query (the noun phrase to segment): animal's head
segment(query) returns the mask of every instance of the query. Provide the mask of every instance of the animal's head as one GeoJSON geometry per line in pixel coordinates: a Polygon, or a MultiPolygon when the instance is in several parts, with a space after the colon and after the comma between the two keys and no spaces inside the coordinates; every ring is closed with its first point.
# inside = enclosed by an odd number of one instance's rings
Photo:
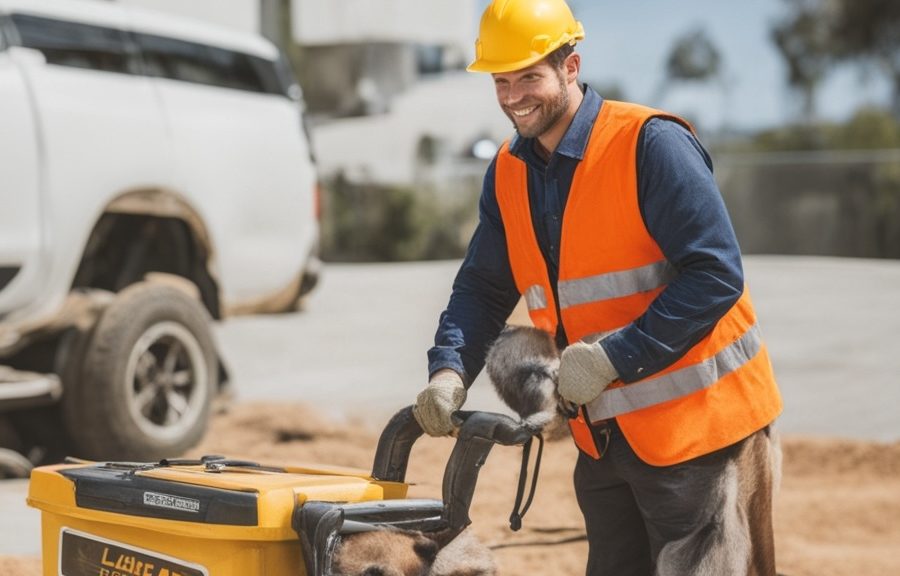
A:
{"type": "Polygon", "coordinates": [[[394,530],[378,530],[345,536],[342,540],[335,554],[331,571],[337,576],[425,576],[436,557],[439,550],[438,543],[420,533],[394,530]]]}
{"type": "Polygon", "coordinates": [[[496,568],[491,551],[469,530],[446,530],[424,534],[420,532],[385,529],[345,536],[336,550],[331,572],[337,576],[495,576],[496,568]]]}

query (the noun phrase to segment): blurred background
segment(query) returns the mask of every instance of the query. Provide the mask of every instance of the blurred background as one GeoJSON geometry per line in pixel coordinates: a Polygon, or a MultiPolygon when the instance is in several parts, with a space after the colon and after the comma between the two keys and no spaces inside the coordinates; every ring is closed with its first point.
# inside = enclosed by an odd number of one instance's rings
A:
{"type": "MultiPolygon", "coordinates": [[[[706,0],[618,2],[574,0],[569,4],[588,32],[578,49],[583,56],[583,79],[607,98],[629,100],[665,109],[691,120],[713,155],[717,176],[745,252],[893,258],[900,256],[900,7],[889,0],[765,0],[735,4],[706,0]]],[[[169,11],[264,35],[280,46],[288,55],[304,91],[308,120],[323,185],[322,255],[326,261],[382,261],[461,257],[476,219],[476,200],[485,166],[512,128],[495,104],[489,79],[462,70],[470,59],[478,20],[487,0],[329,0],[235,0],[229,1],[121,0],[125,3],[169,11]]]]}
{"type": "MultiPolygon", "coordinates": [[[[584,57],[582,78],[605,96],[663,108],[691,120],[714,157],[717,175],[745,253],[809,254],[887,258],[900,257],[900,5],[889,0],[763,0],[735,5],[708,0],[618,2],[571,0],[572,11],[585,25],[588,37],[577,47],[584,57]]],[[[393,261],[460,257],[474,225],[482,172],[499,144],[511,134],[511,126],[496,106],[488,78],[465,73],[485,0],[330,0],[234,0],[228,1],[118,0],[125,4],[172,13],[267,37],[285,51],[304,91],[307,118],[323,187],[322,254],[325,261],[393,261]]]]}
{"type": "MultiPolygon", "coordinates": [[[[717,176],[745,252],[897,258],[900,251],[900,4],[886,0],[765,0],[735,4],[707,0],[619,2],[572,0],[571,7],[588,32],[578,49],[583,55],[583,79],[607,98],[625,99],[666,109],[693,122],[714,157],[717,176]]],[[[484,0],[383,1],[247,0],[202,8],[202,2],[183,3],[160,0],[129,0],[137,3],[191,12],[229,25],[257,28],[287,51],[304,90],[315,149],[324,185],[323,257],[331,261],[400,260],[455,257],[462,254],[476,217],[476,200],[484,167],[511,128],[497,108],[488,78],[465,73],[484,0]]]]}

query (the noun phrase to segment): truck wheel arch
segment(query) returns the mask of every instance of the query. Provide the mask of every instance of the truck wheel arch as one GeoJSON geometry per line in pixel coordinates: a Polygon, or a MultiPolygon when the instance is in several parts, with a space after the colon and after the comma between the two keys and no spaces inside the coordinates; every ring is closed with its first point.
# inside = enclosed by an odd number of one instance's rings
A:
{"type": "Polygon", "coordinates": [[[80,262],[73,279],[72,288],[97,288],[117,292],[131,284],[143,280],[145,275],[152,272],[181,276],[196,285],[201,301],[213,319],[221,319],[223,312],[221,302],[214,243],[202,216],[182,195],[172,190],[161,188],[145,188],[124,192],[109,202],[98,217],[85,245],[80,262]],[[160,256],[159,252],[168,252],[172,257],[160,256]],[[155,250],[156,254],[146,252],[148,248],[155,250]]]}

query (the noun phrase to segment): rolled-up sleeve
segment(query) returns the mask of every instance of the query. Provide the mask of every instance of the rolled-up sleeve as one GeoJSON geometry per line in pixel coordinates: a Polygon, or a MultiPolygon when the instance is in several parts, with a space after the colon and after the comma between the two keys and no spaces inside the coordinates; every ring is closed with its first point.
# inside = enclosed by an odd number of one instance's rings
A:
{"type": "Polygon", "coordinates": [[[460,373],[467,387],[477,376],[483,367],[487,349],[496,338],[519,299],[509,262],[505,234],[495,193],[495,159],[486,172],[479,207],[479,222],[468,247],[466,255],[455,279],[447,308],[441,315],[435,337],[435,345],[428,351],[429,375],[443,368],[450,368],[460,373]]]}
{"type": "Polygon", "coordinates": [[[713,176],[711,159],[692,133],[674,121],[656,118],[645,124],[638,149],[638,191],[642,214],[648,231],[678,273],[643,314],[632,323],[603,341],[602,345],[623,381],[631,382],[650,376],[674,363],[707,334],[741,296],[744,283],[740,251],[727,210],[713,176]]]}

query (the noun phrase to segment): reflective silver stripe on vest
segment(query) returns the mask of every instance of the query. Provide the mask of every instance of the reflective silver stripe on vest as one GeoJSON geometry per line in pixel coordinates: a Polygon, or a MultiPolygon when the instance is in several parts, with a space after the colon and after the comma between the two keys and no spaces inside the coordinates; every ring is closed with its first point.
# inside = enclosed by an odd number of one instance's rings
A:
{"type": "Polygon", "coordinates": [[[526,291],[524,295],[525,297],[527,308],[530,310],[538,310],[547,308],[548,305],[544,289],[541,285],[531,285],[526,291]]]}
{"type": "Polygon", "coordinates": [[[664,375],[621,387],[607,390],[587,406],[590,421],[602,420],[686,396],[709,387],[730,373],[744,365],[760,351],[761,339],[758,325],[754,325],[738,340],[709,359],[664,375]]]}
{"type": "Polygon", "coordinates": [[[650,291],[665,285],[675,277],[675,270],[666,260],[636,268],[559,282],[558,289],[561,309],[585,303],[601,301],[628,296],[638,293],[650,291]]]}

